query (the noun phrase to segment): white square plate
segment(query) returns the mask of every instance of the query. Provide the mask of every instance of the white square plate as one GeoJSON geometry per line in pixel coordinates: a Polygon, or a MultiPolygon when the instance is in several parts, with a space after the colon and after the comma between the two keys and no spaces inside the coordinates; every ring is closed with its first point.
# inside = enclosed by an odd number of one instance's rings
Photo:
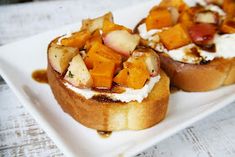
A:
{"type": "MultiPolygon", "coordinates": [[[[0,73],[19,99],[25,106],[32,115],[58,146],[67,156],[115,156],[131,156],[136,154],[193,123],[198,120],[220,109],[235,100],[235,85],[224,87],[214,91],[202,93],[189,93],[180,91],[171,95],[170,100],[168,113],[166,119],[159,124],[151,128],[140,131],[126,131],[114,132],[109,138],[105,139],[100,137],[95,130],[89,129],[78,123],[65,113],[61,109],[54,98],[48,85],[38,83],[31,79],[31,74],[34,70],[46,68],[47,64],[46,53],[48,43],[54,38],[65,33],[70,30],[79,29],[81,23],[77,23],[58,30],[53,31],[32,37],[15,43],[0,47],[0,73]]],[[[115,22],[133,28],[138,21],[147,15],[148,10],[157,2],[151,2],[131,7],[114,13],[115,22]]]]}

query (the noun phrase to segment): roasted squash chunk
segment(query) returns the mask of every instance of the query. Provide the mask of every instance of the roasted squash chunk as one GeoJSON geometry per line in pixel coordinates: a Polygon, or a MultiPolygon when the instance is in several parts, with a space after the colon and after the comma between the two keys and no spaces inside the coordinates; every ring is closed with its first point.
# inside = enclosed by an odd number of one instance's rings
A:
{"type": "Polygon", "coordinates": [[[94,68],[91,70],[90,71],[91,76],[93,80],[93,85],[91,85],[95,88],[110,89],[112,86],[112,82],[115,69],[115,63],[108,61],[109,62],[95,61],[94,64],[94,68]]]}
{"type": "Polygon", "coordinates": [[[128,71],[127,83],[127,87],[133,88],[135,89],[139,89],[143,87],[148,79],[150,78],[150,74],[145,63],[144,57],[136,57],[138,58],[133,58],[124,63],[124,69],[125,67],[128,71]]]}
{"type": "Polygon", "coordinates": [[[116,24],[110,21],[106,20],[104,20],[103,26],[102,30],[104,35],[107,34],[112,31],[117,30],[126,30],[130,33],[132,33],[132,30],[124,26],[116,24]]]}
{"type": "Polygon", "coordinates": [[[160,4],[158,5],[161,7],[176,7],[177,8],[179,12],[181,12],[187,9],[188,7],[186,3],[182,0],[162,0],[160,4]]]}
{"type": "Polygon", "coordinates": [[[228,18],[226,19],[225,19],[221,26],[220,30],[224,33],[235,33],[235,18],[230,18],[232,19],[228,18]]]}
{"type": "Polygon", "coordinates": [[[181,23],[184,27],[188,29],[189,28],[194,24],[193,21],[192,17],[188,11],[184,11],[180,14],[179,19],[179,23],[181,23]]]}
{"type": "Polygon", "coordinates": [[[94,42],[98,42],[102,44],[102,38],[99,30],[96,30],[91,36],[89,40],[86,41],[85,48],[87,50],[89,50],[94,42]]]}
{"type": "Polygon", "coordinates": [[[74,33],[73,33],[71,37],[65,38],[61,40],[61,44],[64,46],[75,47],[79,49],[83,47],[88,39],[89,39],[91,35],[89,31],[85,30],[81,31],[78,32],[74,33]]]}
{"type": "Polygon", "coordinates": [[[228,17],[235,17],[235,1],[233,0],[224,0],[222,7],[225,12],[226,12],[228,17]]]}
{"type": "Polygon", "coordinates": [[[129,74],[128,69],[123,69],[114,77],[113,81],[118,84],[124,86],[128,85],[127,84],[128,72],[129,74]]]}
{"type": "Polygon", "coordinates": [[[93,68],[93,65],[95,61],[106,62],[111,62],[115,63],[115,66],[118,67],[119,67],[121,62],[122,62],[122,56],[113,50],[98,42],[94,42],[92,45],[92,46],[88,52],[87,55],[84,60],[86,64],[89,69],[93,68]]]}
{"type": "Polygon", "coordinates": [[[150,76],[148,71],[146,67],[146,66],[141,68],[133,66],[133,67],[128,68],[128,75],[127,82],[127,86],[131,88],[138,89],[142,88],[145,84],[147,80],[148,80],[150,76]]]}
{"type": "Polygon", "coordinates": [[[146,24],[147,30],[156,29],[160,29],[160,28],[172,26],[174,22],[173,21],[171,14],[168,10],[167,8],[158,8],[150,12],[146,19],[146,24]]]}
{"type": "Polygon", "coordinates": [[[168,50],[170,50],[178,48],[186,45],[192,42],[189,35],[185,28],[184,28],[182,24],[178,24],[168,29],[158,33],[161,41],[168,50]]]}

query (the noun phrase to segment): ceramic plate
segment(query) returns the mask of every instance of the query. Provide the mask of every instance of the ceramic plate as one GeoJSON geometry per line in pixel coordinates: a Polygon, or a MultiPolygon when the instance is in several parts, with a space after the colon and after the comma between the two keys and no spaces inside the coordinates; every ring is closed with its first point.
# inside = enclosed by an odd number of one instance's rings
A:
{"type": "MultiPolygon", "coordinates": [[[[227,86],[214,91],[202,93],[189,93],[180,91],[175,93],[170,96],[169,109],[165,120],[153,127],[142,131],[123,131],[115,132],[108,138],[101,138],[96,131],[85,127],[78,123],[65,113],[61,109],[54,98],[48,85],[35,82],[31,77],[31,73],[37,69],[45,69],[47,65],[46,53],[48,43],[54,38],[65,33],[70,30],[77,30],[80,26],[80,22],[57,30],[35,36],[15,43],[0,47],[0,73],[21,102],[28,110],[31,114],[54,141],[66,156],[100,156],[104,157],[117,156],[132,156],[140,152],[182,129],[210,114],[220,109],[235,100],[235,86],[227,86]]],[[[141,4],[115,12],[114,17],[116,22],[133,28],[139,20],[146,16],[148,11],[157,1],[141,4]]]]}

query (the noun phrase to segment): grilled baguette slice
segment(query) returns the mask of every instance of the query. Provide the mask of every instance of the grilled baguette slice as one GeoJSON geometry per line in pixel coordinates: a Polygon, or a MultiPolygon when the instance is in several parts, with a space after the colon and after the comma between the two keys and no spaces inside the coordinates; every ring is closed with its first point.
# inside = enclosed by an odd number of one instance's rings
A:
{"type": "Polygon", "coordinates": [[[64,111],[74,118],[77,121],[81,123],[87,127],[92,128],[97,130],[110,131],[131,129],[132,130],[138,130],[148,128],[154,125],[163,120],[166,114],[167,110],[169,95],[169,80],[166,74],[162,70],[160,73],[161,77],[160,82],[156,83],[154,87],[147,97],[140,103],[133,101],[128,103],[116,102],[104,99],[105,100],[97,99],[87,99],[80,95],[69,89],[64,85],[64,81],[60,74],[53,69],[49,62],[47,70],[47,73],[49,84],[56,99],[64,111]]]}
{"type": "Polygon", "coordinates": [[[190,64],[184,63],[177,61],[174,60],[167,55],[163,53],[159,53],[160,58],[161,62],[161,67],[167,74],[170,78],[172,84],[177,87],[186,91],[195,92],[203,91],[207,91],[215,89],[225,85],[229,85],[235,83],[235,58],[228,59],[218,58],[215,59],[205,64],[190,64]]]}

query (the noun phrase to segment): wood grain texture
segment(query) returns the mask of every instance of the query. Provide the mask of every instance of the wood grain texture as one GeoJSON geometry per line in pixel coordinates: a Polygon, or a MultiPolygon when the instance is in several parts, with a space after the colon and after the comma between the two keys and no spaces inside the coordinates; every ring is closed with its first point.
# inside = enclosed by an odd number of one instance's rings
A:
{"type": "Polygon", "coordinates": [[[0,156],[62,156],[62,154],[51,140],[31,116],[17,100],[14,95],[6,84],[1,84],[0,87],[0,127],[0,156]]]}
{"type": "MultiPolygon", "coordinates": [[[[118,9],[141,2],[141,0],[122,0],[118,1],[102,0],[78,0],[58,1],[54,0],[49,2],[40,2],[28,3],[16,5],[0,6],[0,43],[1,45],[16,41],[20,39],[71,23],[76,22],[85,17],[92,16],[98,13],[118,9]]],[[[202,120],[178,133],[172,136],[143,152],[136,156],[145,157],[216,157],[235,157],[235,102],[227,107],[202,120]]],[[[64,156],[63,154],[40,127],[14,95],[6,84],[0,82],[0,156],[4,156],[8,157],[15,156],[64,156]]]]}

